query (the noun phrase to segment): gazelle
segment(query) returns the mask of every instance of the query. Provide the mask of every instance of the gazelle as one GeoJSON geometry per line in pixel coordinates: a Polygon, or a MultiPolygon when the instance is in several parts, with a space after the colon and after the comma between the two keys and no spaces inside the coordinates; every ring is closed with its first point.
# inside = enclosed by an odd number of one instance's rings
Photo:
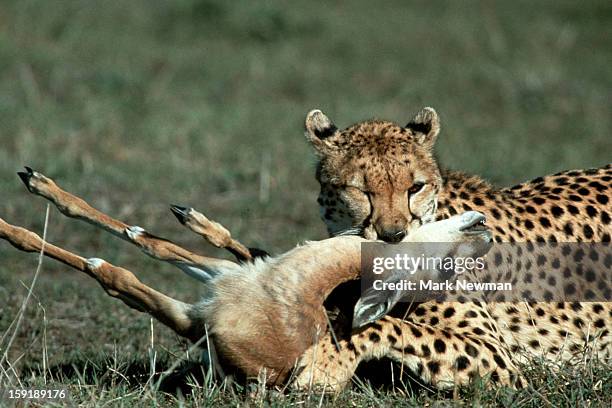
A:
{"type": "MultiPolygon", "coordinates": [[[[318,352],[334,341],[324,303],[330,293],[342,283],[360,278],[360,246],[368,240],[355,236],[341,236],[320,241],[310,241],[278,256],[252,257],[255,253],[231,237],[228,230],[192,209],[174,206],[172,210],[182,223],[215,245],[230,250],[241,262],[237,262],[198,255],[168,240],[156,237],[139,227],[128,225],[96,210],[83,200],[61,189],[54,181],[26,167],[26,172],[18,173],[29,191],[50,200],[64,215],[93,224],[139,247],[149,256],[173,264],[200,282],[206,290],[204,298],[196,304],[189,304],[172,298],[142,283],[132,272],[97,258],[87,259],[59,247],[46,243],[35,233],[0,220],[0,237],[19,249],[28,252],[40,252],[94,278],[109,295],[119,299],[132,308],[149,314],[183,337],[196,343],[209,334],[225,369],[232,368],[248,376],[257,376],[265,369],[268,383],[277,384],[286,381],[296,366],[304,373],[316,360],[329,358],[318,352]]],[[[477,212],[468,212],[443,221],[426,224],[404,238],[404,242],[488,242],[491,234],[481,225],[485,218],[477,212]]],[[[393,305],[373,305],[363,302],[354,312],[353,326],[357,328],[384,316],[393,305]]],[[[312,377],[303,373],[297,375],[296,385],[311,385],[312,377]]],[[[358,345],[364,331],[356,330],[345,344],[358,345]]],[[[386,350],[373,347],[368,351],[372,357],[382,357],[386,350]]],[[[336,387],[344,384],[330,384],[336,387]]]]}

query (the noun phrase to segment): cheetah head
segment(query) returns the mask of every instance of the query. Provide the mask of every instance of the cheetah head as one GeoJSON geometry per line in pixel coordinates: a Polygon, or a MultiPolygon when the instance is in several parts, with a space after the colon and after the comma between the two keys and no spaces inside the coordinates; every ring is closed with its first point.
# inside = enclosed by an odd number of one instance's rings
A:
{"type": "Polygon", "coordinates": [[[438,115],[433,108],[423,108],[405,127],[386,121],[372,120],[358,123],[340,131],[328,117],[319,110],[309,112],[305,121],[306,135],[318,158],[316,177],[320,184],[319,202],[322,217],[331,235],[358,234],[368,239],[378,239],[388,242],[400,242],[407,233],[424,224],[435,220],[438,193],[441,187],[442,181],[438,166],[433,156],[433,147],[440,128],[438,115]]]}

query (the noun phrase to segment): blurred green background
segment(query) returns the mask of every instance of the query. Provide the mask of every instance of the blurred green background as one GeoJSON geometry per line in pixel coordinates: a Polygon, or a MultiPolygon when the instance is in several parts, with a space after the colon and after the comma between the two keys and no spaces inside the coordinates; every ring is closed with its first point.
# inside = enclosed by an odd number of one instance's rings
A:
{"type": "MultiPolygon", "coordinates": [[[[608,1],[388,1],[378,4],[368,1],[291,1],[135,0],[129,1],[3,0],[0,6],[0,218],[41,232],[44,216],[45,200],[29,196],[15,174],[24,164],[34,167],[109,214],[206,253],[218,254],[180,226],[168,211],[169,202],[193,206],[226,225],[242,242],[276,252],[292,247],[299,240],[324,238],[326,232],[318,218],[313,156],[303,136],[303,117],[312,108],[322,108],[341,128],[372,116],[406,123],[421,106],[435,106],[443,122],[437,150],[440,161],[448,167],[478,173],[498,184],[507,185],[563,169],[600,166],[612,160],[612,3],[608,1]]],[[[14,353],[28,350],[21,362],[40,363],[42,310],[46,310],[47,347],[56,361],[77,353],[110,352],[116,343],[129,350],[146,350],[148,320],[106,296],[92,280],[46,260],[29,317],[14,353]],[[94,335],[97,345],[87,343],[94,335]]],[[[145,259],[137,250],[88,226],[64,218],[52,210],[48,233],[50,240],[86,256],[99,256],[134,270],[147,283],[177,297],[192,300],[198,296],[197,286],[177,270],[145,259]]],[[[0,242],[0,299],[0,332],[10,324],[25,292],[20,280],[30,280],[37,260],[0,242]]],[[[164,330],[169,346],[177,342],[164,330]]]]}

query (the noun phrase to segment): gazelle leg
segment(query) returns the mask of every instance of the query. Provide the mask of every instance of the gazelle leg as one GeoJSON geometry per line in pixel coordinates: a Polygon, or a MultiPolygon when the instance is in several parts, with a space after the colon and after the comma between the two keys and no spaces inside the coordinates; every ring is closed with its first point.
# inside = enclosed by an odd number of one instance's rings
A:
{"type": "Polygon", "coordinates": [[[252,261],[254,257],[264,255],[263,251],[255,249],[250,249],[232,237],[230,231],[226,229],[223,225],[208,218],[203,214],[191,208],[174,205],[170,209],[180,222],[192,231],[201,236],[214,246],[218,248],[223,248],[229,251],[240,261],[252,261]]]}
{"type": "MultiPolygon", "coordinates": [[[[151,315],[180,335],[189,339],[194,342],[200,339],[199,327],[190,316],[191,305],[174,299],[155,290],[144,284],[130,271],[113,265],[100,259],[87,259],[48,243],[44,243],[44,255],[57,260],[75,269],[84,272],[98,281],[108,295],[119,299],[132,308],[151,315]]],[[[0,218],[0,238],[6,240],[18,249],[27,252],[41,252],[43,248],[43,240],[36,234],[26,229],[8,224],[0,218]]]]}
{"type": "Polygon", "coordinates": [[[148,255],[159,260],[165,261],[173,264],[192,276],[204,281],[215,275],[220,268],[233,268],[237,265],[232,261],[202,256],[194,253],[166,239],[156,237],[140,227],[130,226],[99,211],[92,207],[85,201],[63,190],[51,179],[38,172],[26,167],[26,172],[19,172],[18,174],[30,192],[45,198],[52,202],[60,212],[68,217],[81,220],[103,229],[135,245],[148,255]]]}

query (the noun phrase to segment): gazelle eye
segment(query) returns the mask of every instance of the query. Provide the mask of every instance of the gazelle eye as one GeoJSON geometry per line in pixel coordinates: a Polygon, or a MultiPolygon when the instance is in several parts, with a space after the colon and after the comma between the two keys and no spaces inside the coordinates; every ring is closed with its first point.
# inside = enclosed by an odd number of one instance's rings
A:
{"type": "Polygon", "coordinates": [[[422,190],[425,185],[425,183],[420,182],[416,182],[408,189],[408,193],[409,195],[413,195],[417,193],[422,190]]]}

